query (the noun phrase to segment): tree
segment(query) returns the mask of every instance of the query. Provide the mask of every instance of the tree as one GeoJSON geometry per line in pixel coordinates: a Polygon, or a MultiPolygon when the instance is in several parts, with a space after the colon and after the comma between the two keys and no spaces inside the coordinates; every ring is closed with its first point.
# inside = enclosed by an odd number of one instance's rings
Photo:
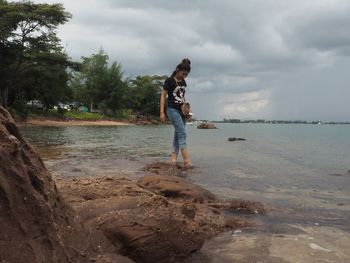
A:
{"type": "Polygon", "coordinates": [[[109,68],[108,64],[109,58],[102,49],[96,54],[94,54],[89,57],[83,57],[82,67],[80,72],[75,73],[73,78],[70,83],[70,85],[73,89],[74,97],[85,104],[90,106],[90,112],[97,106],[101,110],[105,112],[110,111],[114,113],[123,107],[124,94],[127,87],[125,82],[123,79],[123,72],[120,64],[114,62],[109,68]]]}
{"type": "Polygon", "coordinates": [[[74,98],[86,105],[90,105],[90,112],[96,106],[104,113],[110,113],[114,114],[121,110],[131,110],[136,113],[147,116],[154,116],[158,115],[159,109],[159,99],[162,86],[166,76],[148,76],[150,75],[138,76],[133,79],[124,79],[121,65],[117,62],[113,62],[110,67],[108,64],[109,58],[102,49],[96,54],[94,54],[89,57],[83,57],[82,67],[80,72],[75,72],[73,77],[69,83],[73,91],[74,98]]]}
{"type": "Polygon", "coordinates": [[[166,76],[161,76],[155,75],[153,76],[145,75],[143,76],[138,76],[134,79],[130,80],[131,94],[133,109],[134,110],[143,115],[150,116],[148,115],[157,116],[159,112],[159,100],[163,82],[166,78],[166,76]]]}
{"type": "Polygon", "coordinates": [[[5,1],[0,1],[0,66],[0,95],[2,99],[2,103],[5,107],[22,98],[23,94],[33,94],[37,93],[36,87],[44,85],[43,83],[38,86],[38,81],[43,80],[50,76],[55,77],[47,71],[46,77],[39,78],[34,74],[30,74],[39,69],[45,70],[47,64],[41,62],[45,59],[50,59],[58,55],[66,59],[65,64],[68,64],[68,57],[64,55],[62,48],[59,43],[59,39],[56,35],[56,30],[58,26],[65,23],[72,16],[66,12],[61,4],[35,4],[29,1],[8,3],[5,1]],[[29,88],[34,90],[28,93],[29,88]]]}
{"type": "Polygon", "coordinates": [[[41,65],[35,68],[36,78],[36,93],[35,97],[41,100],[45,107],[46,112],[47,114],[48,109],[55,105],[60,101],[66,101],[70,97],[72,97],[71,91],[68,87],[67,83],[69,78],[69,75],[67,69],[68,64],[66,62],[68,57],[63,53],[58,52],[56,53],[50,53],[46,54],[46,61],[38,64],[41,65]]]}
{"type": "Polygon", "coordinates": [[[106,82],[104,86],[105,87],[102,91],[101,98],[101,105],[103,105],[110,110],[115,114],[117,110],[123,109],[126,105],[127,96],[126,98],[128,86],[127,88],[127,83],[123,79],[123,73],[121,65],[116,62],[115,61],[107,71],[107,77],[106,82]]]}

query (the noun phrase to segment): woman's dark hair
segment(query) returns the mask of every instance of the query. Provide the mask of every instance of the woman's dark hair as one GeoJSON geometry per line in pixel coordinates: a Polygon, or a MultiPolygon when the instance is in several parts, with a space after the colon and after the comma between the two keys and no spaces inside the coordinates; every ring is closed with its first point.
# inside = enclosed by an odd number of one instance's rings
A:
{"type": "Polygon", "coordinates": [[[177,71],[181,71],[184,70],[188,72],[189,74],[191,70],[191,63],[189,59],[188,58],[184,58],[180,64],[178,64],[174,72],[172,73],[171,77],[174,77],[176,75],[177,71]]]}

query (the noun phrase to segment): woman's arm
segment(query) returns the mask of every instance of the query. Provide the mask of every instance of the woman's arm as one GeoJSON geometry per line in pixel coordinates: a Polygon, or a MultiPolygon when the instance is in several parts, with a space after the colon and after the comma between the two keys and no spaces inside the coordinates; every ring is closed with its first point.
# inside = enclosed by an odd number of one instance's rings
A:
{"type": "Polygon", "coordinates": [[[167,91],[166,90],[162,90],[162,92],[160,98],[160,120],[161,122],[165,122],[165,114],[164,112],[165,100],[167,93],[167,91]]]}

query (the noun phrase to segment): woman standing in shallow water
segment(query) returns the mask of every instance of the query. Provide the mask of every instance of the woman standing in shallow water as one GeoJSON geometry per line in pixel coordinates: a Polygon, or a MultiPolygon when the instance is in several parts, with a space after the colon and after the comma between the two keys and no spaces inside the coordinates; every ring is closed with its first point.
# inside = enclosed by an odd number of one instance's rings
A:
{"type": "Polygon", "coordinates": [[[188,59],[183,59],[181,63],[177,65],[175,70],[170,77],[165,80],[162,93],[160,99],[160,120],[165,123],[165,115],[164,111],[165,105],[165,101],[166,95],[168,98],[167,115],[175,129],[173,143],[173,151],[171,155],[171,162],[176,165],[177,158],[180,150],[182,155],[184,163],[184,168],[190,168],[192,164],[190,160],[189,155],[187,148],[186,137],[186,121],[184,117],[181,112],[181,106],[185,101],[185,90],[187,86],[185,79],[191,71],[190,60],[188,59]]]}

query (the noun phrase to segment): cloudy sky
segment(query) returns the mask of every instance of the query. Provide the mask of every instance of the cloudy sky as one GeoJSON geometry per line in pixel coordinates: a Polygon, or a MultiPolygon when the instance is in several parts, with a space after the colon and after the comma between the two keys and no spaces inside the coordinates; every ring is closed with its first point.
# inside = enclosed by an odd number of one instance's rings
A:
{"type": "Polygon", "coordinates": [[[181,0],[177,1],[155,0],[34,0],[34,2],[64,3],[65,9],[74,16],[68,23],[59,28],[59,35],[70,56],[75,59],[95,53],[102,47],[113,61],[121,62],[126,76],[135,76],[141,74],[170,74],[184,56],[192,60],[192,71],[187,81],[188,85],[187,98],[192,104],[195,113],[200,119],[246,118],[321,120],[350,121],[350,0],[216,0],[181,0]]]}

